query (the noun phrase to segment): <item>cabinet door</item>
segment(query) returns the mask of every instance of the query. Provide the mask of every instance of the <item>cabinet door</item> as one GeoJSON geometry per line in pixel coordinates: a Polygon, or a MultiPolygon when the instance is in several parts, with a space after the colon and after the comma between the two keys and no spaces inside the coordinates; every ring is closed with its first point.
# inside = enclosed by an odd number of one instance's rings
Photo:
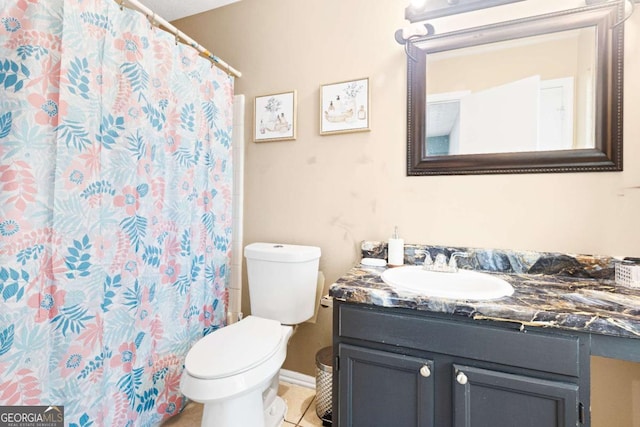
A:
{"type": "Polygon", "coordinates": [[[576,384],[554,381],[459,365],[453,365],[454,383],[454,427],[562,427],[577,426],[579,422],[579,413],[578,388],[576,384]]]}
{"type": "Polygon", "coordinates": [[[340,344],[338,347],[339,367],[337,374],[339,383],[338,388],[339,399],[338,426],[343,427],[433,427],[434,383],[433,362],[430,360],[348,345],[340,344]]]}

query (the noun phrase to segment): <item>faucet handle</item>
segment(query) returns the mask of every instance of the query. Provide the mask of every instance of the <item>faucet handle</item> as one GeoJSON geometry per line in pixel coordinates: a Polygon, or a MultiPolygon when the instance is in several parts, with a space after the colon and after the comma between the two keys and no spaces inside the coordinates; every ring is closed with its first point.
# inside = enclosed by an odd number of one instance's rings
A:
{"type": "Polygon", "coordinates": [[[450,257],[449,260],[448,266],[452,269],[456,271],[457,271],[458,267],[457,264],[456,257],[460,257],[467,258],[470,256],[468,253],[459,251],[457,252],[453,252],[450,257]]]}
{"type": "Polygon", "coordinates": [[[417,255],[424,254],[425,256],[423,264],[426,266],[427,265],[432,265],[433,263],[433,261],[429,251],[425,249],[418,249],[413,252],[417,255]]]}

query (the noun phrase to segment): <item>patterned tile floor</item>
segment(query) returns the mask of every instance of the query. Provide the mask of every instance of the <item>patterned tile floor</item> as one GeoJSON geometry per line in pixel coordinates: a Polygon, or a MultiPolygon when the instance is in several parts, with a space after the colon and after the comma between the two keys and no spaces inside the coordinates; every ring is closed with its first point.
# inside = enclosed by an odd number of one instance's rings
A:
{"type": "MultiPolygon", "coordinates": [[[[297,385],[281,382],[279,386],[279,395],[286,401],[288,408],[282,427],[315,427],[322,426],[322,422],[318,417],[316,413],[315,402],[315,390],[297,385]]],[[[162,427],[186,427],[199,426],[201,421],[202,411],[202,405],[194,402],[190,402],[180,415],[176,416],[162,424],[162,427]]]]}

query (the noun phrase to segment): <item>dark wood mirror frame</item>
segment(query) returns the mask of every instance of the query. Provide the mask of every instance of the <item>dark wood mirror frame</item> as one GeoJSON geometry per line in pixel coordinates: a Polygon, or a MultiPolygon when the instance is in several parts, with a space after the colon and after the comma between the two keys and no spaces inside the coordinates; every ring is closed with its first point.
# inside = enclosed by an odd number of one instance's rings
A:
{"type": "Polygon", "coordinates": [[[619,1],[580,8],[437,35],[432,35],[410,40],[408,47],[407,134],[407,176],[477,174],[621,171],[623,164],[622,154],[624,43],[624,25],[619,24],[623,18],[624,10],[619,1]],[[592,26],[596,29],[595,137],[595,148],[530,152],[426,156],[426,86],[427,58],[429,54],[460,48],[592,26]]]}

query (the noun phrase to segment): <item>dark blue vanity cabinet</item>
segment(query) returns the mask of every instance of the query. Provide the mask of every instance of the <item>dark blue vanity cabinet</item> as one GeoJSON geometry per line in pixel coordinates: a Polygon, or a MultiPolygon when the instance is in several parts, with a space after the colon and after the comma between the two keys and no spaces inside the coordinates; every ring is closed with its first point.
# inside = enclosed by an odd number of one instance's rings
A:
{"type": "Polygon", "coordinates": [[[589,335],[567,331],[533,328],[524,330],[512,323],[477,321],[458,316],[334,301],[334,368],[333,413],[334,425],[341,427],[559,427],[589,426],[589,335]]]}
{"type": "Polygon", "coordinates": [[[399,353],[372,349],[367,347],[342,344],[339,347],[340,368],[338,372],[340,387],[338,393],[344,400],[337,425],[343,426],[411,426],[434,427],[434,388],[433,361],[427,358],[409,356],[399,353]],[[404,414],[398,418],[398,413],[404,414]]]}

